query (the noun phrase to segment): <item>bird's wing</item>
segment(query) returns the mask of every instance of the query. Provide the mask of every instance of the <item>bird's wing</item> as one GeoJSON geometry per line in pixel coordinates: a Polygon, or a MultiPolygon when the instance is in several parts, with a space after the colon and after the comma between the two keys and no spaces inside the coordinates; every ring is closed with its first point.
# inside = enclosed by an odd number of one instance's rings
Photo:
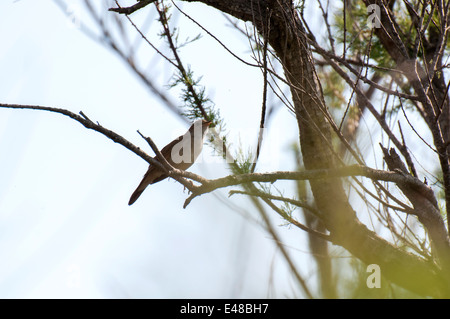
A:
{"type": "MultiPolygon", "coordinates": [[[[148,185],[156,183],[168,177],[168,175],[163,173],[159,168],[153,165],[150,165],[142,180],[132,195],[129,201],[129,205],[132,205],[139,197],[148,185]]],[[[160,152],[168,161],[169,163],[173,165],[173,161],[171,159],[171,153],[173,146],[182,141],[183,135],[177,138],[164,147],[160,152]]],[[[156,160],[158,158],[154,157],[156,160]]]]}
{"type": "Polygon", "coordinates": [[[181,135],[168,144],[160,151],[163,156],[168,160],[170,160],[171,152],[173,147],[180,142],[181,142],[184,136],[182,135],[181,135]]]}
{"type": "Polygon", "coordinates": [[[169,176],[167,174],[163,174],[158,177],[154,179],[153,180],[150,184],[154,184],[163,180],[169,176]]]}

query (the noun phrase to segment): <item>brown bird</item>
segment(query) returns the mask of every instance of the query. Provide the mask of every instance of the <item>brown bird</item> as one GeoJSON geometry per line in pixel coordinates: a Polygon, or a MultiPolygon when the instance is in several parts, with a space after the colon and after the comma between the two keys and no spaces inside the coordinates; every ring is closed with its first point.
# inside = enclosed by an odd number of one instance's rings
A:
{"type": "MultiPolygon", "coordinates": [[[[207,130],[211,123],[211,121],[197,120],[191,126],[188,131],[171,142],[162,149],[161,153],[168,162],[175,168],[185,170],[192,166],[192,165],[200,154],[203,146],[203,141],[207,130]]],[[[131,196],[128,205],[132,205],[139,197],[148,185],[156,183],[168,177],[168,175],[154,165],[150,165],[140,184],[131,196]]],[[[153,159],[157,159],[156,155],[153,159]]]]}

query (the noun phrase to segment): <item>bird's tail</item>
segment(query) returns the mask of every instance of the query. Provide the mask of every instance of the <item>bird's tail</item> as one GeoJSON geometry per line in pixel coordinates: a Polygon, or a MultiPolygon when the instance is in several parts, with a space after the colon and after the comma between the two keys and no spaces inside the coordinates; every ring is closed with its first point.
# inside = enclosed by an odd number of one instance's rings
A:
{"type": "Polygon", "coordinates": [[[145,189],[145,186],[143,189],[140,184],[137,189],[132,194],[128,203],[128,205],[132,205],[140,196],[145,189]]]}
{"type": "Polygon", "coordinates": [[[152,165],[144,176],[141,182],[131,196],[128,205],[132,205],[140,196],[149,184],[153,184],[162,180],[168,177],[168,175],[164,174],[158,170],[155,170],[152,165]]]}

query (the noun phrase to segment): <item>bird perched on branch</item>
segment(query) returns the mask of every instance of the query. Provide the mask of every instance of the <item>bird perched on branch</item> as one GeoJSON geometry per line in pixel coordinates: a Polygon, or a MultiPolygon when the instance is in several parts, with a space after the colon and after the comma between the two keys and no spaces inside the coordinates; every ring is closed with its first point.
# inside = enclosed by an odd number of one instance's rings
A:
{"type": "MultiPolygon", "coordinates": [[[[178,169],[185,170],[191,167],[200,154],[203,146],[203,143],[206,132],[212,121],[198,120],[191,125],[188,131],[171,142],[163,148],[162,147],[161,153],[168,162],[169,164],[178,169]]],[[[153,165],[150,165],[140,184],[131,196],[128,205],[132,205],[139,197],[148,185],[156,183],[168,177],[166,173],[159,168],[153,165]]],[[[153,159],[157,159],[156,155],[153,159]]]]}

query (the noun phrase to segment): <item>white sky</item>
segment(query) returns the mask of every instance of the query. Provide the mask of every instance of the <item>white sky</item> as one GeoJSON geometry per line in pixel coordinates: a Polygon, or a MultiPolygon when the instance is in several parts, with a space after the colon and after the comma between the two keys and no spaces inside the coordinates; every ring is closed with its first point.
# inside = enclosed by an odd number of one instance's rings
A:
{"type": "MultiPolygon", "coordinates": [[[[0,260],[0,298],[223,298],[298,297],[300,293],[268,234],[260,227],[227,207],[211,193],[197,198],[183,211],[182,206],[187,194],[180,185],[170,180],[150,186],[133,206],[127,206],[128,199],[147,169],[145,162],[121,146],[61,115],[37,111],[0,109],[0,260]]],[[[32,104],[65,108],[77,113],[82,110],[86,115],[151,153],[146,143],[135,133],[138,129],[161,146],[186,131],[188,127],[153,97],[117,56],[81,33],[52,1],[0,1],[0,101],[5,103],[32,104]]],[[[243,66],[206,35],[201,40],[183,50],[182,55],[202,81],[227,124],[227,128],[234,133],[233,144],[253,145],[259,122],[262,77],[260,71],[243,66]]],[[[279,108],[271,122],[274,128],[268,137],[259,169],[263,171],[293,168],[293,157],[287,148],[297,137],[296,121],[285,108],[279,108]]],[[[221,13],[199,4],[185,4],[183,8],[229,45],[240,56],[250,61],[248,43],[227,25],[221,13]]],[[[278,230],[304,276],[312,280],[305,236],[297,229],[279,226],[278,230]]],[[[227,172],[212,154],[211,148],[204,147],[204,162],[193,165],[191,170],[208,178],[224,176],[227,172]]],[[[241,199],[237,195],[229,200],[258,218],[249,201],[241,199]]],[[[155,77],[166,83],[172,72],[166,68],[154,67],[155,77]]],[[[183,27],[194,35],[201,31],[192,24],[180,18],[183,27]]],[[[274,216],[274,225],[281,225],[283,220],[274,216]]],[[[86,20],[85,11],[79,10],[80,20],[86,20]]],[[[155,23],[148,32],[159,32],[155,23]]],[[[73,1],[74,9],[81,2],[73,1]]],[[[219,192],[226,197],[227,189],[219,192]]]]}

